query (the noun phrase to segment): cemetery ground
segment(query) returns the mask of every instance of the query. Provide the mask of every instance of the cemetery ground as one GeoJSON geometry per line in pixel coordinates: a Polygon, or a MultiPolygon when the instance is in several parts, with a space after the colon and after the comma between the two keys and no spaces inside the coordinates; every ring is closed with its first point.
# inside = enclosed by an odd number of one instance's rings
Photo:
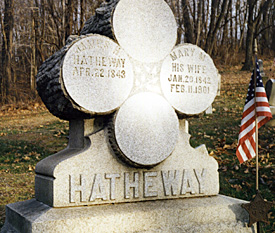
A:
{"type": "MultiPolygon", "coordinates": [[[[50,114],[42,104],[36,103],[34,104],[22,105],[17,108],[13,105],[0,107],[0,228],[3,226],[5,217],[5,206],[6,204],[30,199],[34,197],[34,172],[35,164],[42,159],[66,147],[68,139],[68,122],[56,118],[50,114]]],[[[191,139],[190,140],[192,146],[195,147],[201,144],[206,144],[209,154],[214,157],[219,162],[220,186],[220,193],[226,195],[246,200],[250,200],[255,194],[255,158],[240,165],[235,154],[236,150],[237,142],[243,108],[251,72],[240,72],[241,66],[227,67],[217,66],[222,76],[221,95],[216,98],[213,104],[213,114],[209,115],[202,114],[198,117],[189,119],[191,139]]],[[[275,129],[264,126],[259,131],[259,148],[260,188],[262,196],[269,201],[275,203],[275,129]]],[[[275,208],[273,206],[269,224],[262,223],[262,232],[275,232],[275,208]]],[[[264,66],[266,76],[273,79],[275,67],[271,64],[266,62],[264,66]]],[[[267,79],[268,78],[264,78],[264,83],[267,79]]]]}

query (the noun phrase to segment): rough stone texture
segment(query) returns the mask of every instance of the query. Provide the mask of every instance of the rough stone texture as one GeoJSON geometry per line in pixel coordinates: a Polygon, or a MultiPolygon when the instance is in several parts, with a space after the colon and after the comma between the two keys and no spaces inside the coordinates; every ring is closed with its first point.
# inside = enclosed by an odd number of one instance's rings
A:
{"type": "Polygon", "coordinates": [[[125,203],[117,205],[108,205],[87,207],[67,208],[52,208],[39,202],[32,200],[10,204],[6,207],[7,211],[7,216],[5,224],[0,233],[15,232],[42,232],[46,233],[67,232],[90,232],[115,232],[169,232],[173,233],[186,232],[191,233],[199,232],[218,233],[222,232],[227,233],[237,233],[256,232],[255,224],[251,227],[247,227],[248,218],[248,214],[240,205],[247,202],[229,197],[218,195],[219,196],[201,198],[142,202],[136,203],[125,203]]]}
{"type": "Polygon", "coordinates": [[[210,56],[197,46],[190,44],[183,44],[175,47],[171,53],[166,57],[161,68],[160,81],[162,90],[164,95],[170,104],[180,113],[190,115],[198,114],[206,110],[212,103],[217,94],[219,80],[217,71],[213,62],[210,56]]]}
{"type": "Polygon", "coordinates": [[[107,114],[115,110],[128,98],[133,86],[133,70],[132,65],[126,53],[122,50],[120,46],[110,39],[104,36],[93,34],[89,34],[89,35],[73,44],[65,56],[62,68],[62,79],[66,92],[76,108],[80,110],[92,114],[107,114]]]}
{"type": "MultiPolygon", "coordinates": [[[[78,36],[71,36],[67,41],[65,46],[46,60],[44,62],[39,69],[36,78],[37,86],[37,90],[42,100],[51,113],[56,116],[62,119],[68,120],[73,119],[86,119],[91,117],[91,115],[82,112],[78,110],[74,107],[72,103],[65,95],[61,80],[61,69],[63,62],[64,57],[71,45],[73,41],[83,38],[83,37],[78,38],[78,36]]],[[[111,27],[111,23],[112,9],[117,5],[118,0],[110,0],[103,4],[96,10],[96,14],[88,20],[85,24],[83,29],[81,33],[82,36],[91,33],[96,33],[107,36],[113,38],[111,27]]]]}
{"type": "Polygon", "coordinates": [[[139,61],[150,63],[151,62],[156,62],[162,60],[172,49],[176,43],[177,37],[177,25],[173,13],[166,2],[162,0],[120,0],[115,9],[113,14],[112,23],[115,37],[123,49],[133,58],[139,61]]]}
{"type": "Polygon", "coordinates": [[[106,0],[106,2],[102,3],[100,7],[96,9],[95,14],[95,15],[88,19],[85,23],[83,28],[81,32],[81,35],[85,35],[90,33],[94,33],[107,36],[108,37],[112,39],[114,39],[114,37],[111,24],[112,13],[114,9],[119,1],[120,0],[106,0]]]}
{"type": "Polygon", "coordinates": [[[148,92],[143,92],[135,95],[128,99],[120,108],[115,116],[114,122],[114,126],[112,129],[114,136],[110,137],[115,139],[114,142],[119,146],[118,150],[123,152],[117,155],[123,158],[131,164],[142,166],[152,166],[161,162],[169,156],[174,149],[178,139],[179,127],[178,118],[174,110],[166,100],[162,96],[148,92]]]}
{"type": "Polygon", "coordinates": [[[65,54],[73,43],[77,40],[76,37],[71,37],[67,42],[66,46],[65,46],[59,51],[54,54],[43,63],[40,67],[37,74],[36,78],[37,86],[37,90],[42,100],[51,113],[59,118],[67,120],[71,119],[84,118],[88,118],[91,116],[88,114],[86,114],[75,109],[69,99],[65,95],[61,83],[62,83],[60,78],[61,72],[61,68],[65,54]]]}
{"type": "Polygon", "coordinates": [[[59,207],[92,205],[110,203],[133,202],[148,200],[168,199],[215,195],[219,193],[218,165],[214,158],[209,156],[204,145],[195,149],[190,146],[189,141],[189,135],[185,133],[186,127],[186,121],[181,119],[179,138],[173,153],[166,160],[150,169],[138,168],[133,168],[119,159],[112,151],[110,143],[106,142],[108,131],[108,127],[105,126],[103,130],[96,131],[84,139],[83,148],[71,148],[70,143],[68,148],[39,162],[36,167],[35,191],[37,200],[54,207],[59,207]]]}

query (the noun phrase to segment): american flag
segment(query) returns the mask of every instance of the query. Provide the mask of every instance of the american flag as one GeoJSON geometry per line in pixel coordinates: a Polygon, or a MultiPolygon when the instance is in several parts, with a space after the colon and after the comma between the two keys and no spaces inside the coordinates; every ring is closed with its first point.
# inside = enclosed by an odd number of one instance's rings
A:
{"type": "Polygon", "coordinates": [[[263,85],[262,78],[260,74],[258,62],[256,57],[256,99],[255,96],[254,73],[253,71],[249,85],[249,86],[244,108],[241,122],[241,126],[239,134],[238,143],[236,154],[238,158],[240,163],[250,159],[256,156],[256,152],[255,133],[256,129],[255,118],[255,111],[257,116],[258,128],[259,128],[271,119],[272,115],[270,109],[264,86],[263,85]],[[256,106],[256,112],[255,109],[255,104],[256,106]]]}

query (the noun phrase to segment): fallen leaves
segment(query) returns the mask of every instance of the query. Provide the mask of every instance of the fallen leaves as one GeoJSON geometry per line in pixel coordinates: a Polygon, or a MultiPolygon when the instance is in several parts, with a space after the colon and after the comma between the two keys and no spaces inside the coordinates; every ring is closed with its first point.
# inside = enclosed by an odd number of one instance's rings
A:
{"type": "Polygon", "coordinates": [[[231,149],[231,145],[229,145],[225,144],[222,149],[231,149]]]}
{"type": "MultiPolygon", "coordinates": [[[[221,96],[217,97],[212,107],[217,110],[206,118],[203,115],[198,118],[193,118],[189,121],[191,138],[193,144],[197,146],[201,144],[205,144],[209,151],[209,155],[215,158],[219,164],[220,184],[220,190],[221,194],[229,195],[241,199],[250,200],[255,191],[256,179],[256,162],[255,158],[240,164],[236,156],[236,152],[238,137],[243,109],[248,85],[251,75],[247,73],[247,77],[242,79],[242,83],[234,82],[234,78],[223,79],[222,85],[221,96]]],[[[259,176],[260,189],[267,200],[275,200],[275,127],[271,128],[264,126],[259,129],[259,158],[260,178],[259,176]]],[[[273,218],[274,225],[275,227],[275,222],[273,218]]],[[[275,209],[273,213],[275,216],[275,209]]]]}
{"type": "Polygon", "coordinates": [[[237,184],[233,185],[230,186],[235,189],[237,190],[235,191],[239,191],[238,192],[242,190],[242,186],[237,184]]]}
{"type": "Polygon", "coordinates": [[[250,168],[246,168],[244,171],[245,174],[248,174],[250,172],[249,169],[250,168]]]}
{"type": "Polygon", "coordinates": [[[24,158],[23,156],[23,160],[28,161],[30,161],[30,157],[29,156],[25,156],[24,158]]]}

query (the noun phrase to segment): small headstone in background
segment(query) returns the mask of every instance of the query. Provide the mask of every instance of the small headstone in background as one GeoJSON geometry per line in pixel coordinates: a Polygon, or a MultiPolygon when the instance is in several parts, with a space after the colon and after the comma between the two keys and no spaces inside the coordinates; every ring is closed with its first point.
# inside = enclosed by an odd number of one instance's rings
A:
{"type": "MultiPolygon", "coordinates": [[[[217,90],[217,96],[220,96],[221,95],[221,75],[218,73],[218,90],[217,90]]],[[[217,71],[218,72],[218,71],[217,71]]]]}
{"type": "Polygon", "coordinates": [[[260,73],[262,77],[266,75],[265,74],[263,68],[263,62],[260,58],[258,61],[260,73]]]}
{"type": "Polygon", "coordinates": [[[275,81],[275,79],[269,79],[266,83],[265,87],[266,93],[268,100],[270,100],[270,97],[272,92],[272,88],[274,88],[273,85],[275,81]]]}
{"type": "Polygon", "coordinates": [[[208,114],[213,114],[213,110],[212,105],[210,107],[206,109],[205,113],[208,114]]]}
{"type": "Polygon", "coordinates": [[[266,84],[265,87],[266,92],[268,100],[269,100],[270,109],[273,117],[273,119],[266,123],[268,124],[265,125],[270,126],[275,126],[275,95],[275,79],[269,79],[266,84]]]}

